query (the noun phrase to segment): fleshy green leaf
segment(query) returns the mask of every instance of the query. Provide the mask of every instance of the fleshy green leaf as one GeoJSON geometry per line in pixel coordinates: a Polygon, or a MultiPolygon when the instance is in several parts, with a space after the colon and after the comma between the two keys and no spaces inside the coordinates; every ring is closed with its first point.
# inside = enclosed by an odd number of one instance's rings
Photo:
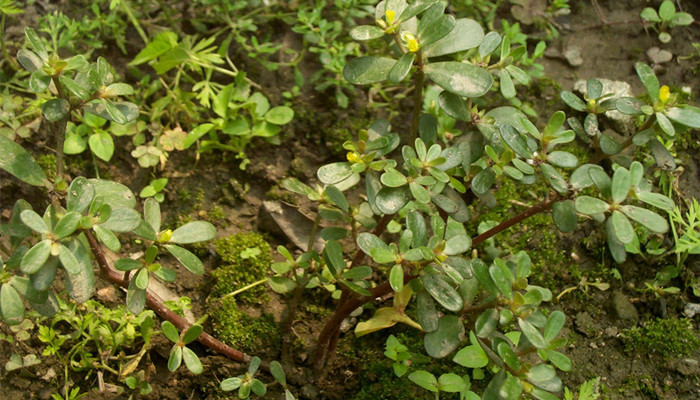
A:
{"type": "Polygon", "coordinates": [[[419,386],[429,391],[434,392],[438,392],[438,382],[434,375],[427,371],[421,370],[416,371],[408,375],[409,380],[410,380],[419,386]]]}
{"type": "Polygon", "coordinates": [[[42,69],[35,69],[31,74],[29,80],[28,86],[30,90],[36,93],[40,93],[46,90],[48,86],[51,81],[51,77],[45,73],[42,69]]]}
{"type": "Polygon", "coordinates": [[[36,186],[45,186],[48,181],[42,169],[29,153],[18,144],[7,137],[0,134],[0,168],[8,172],[12,175],[26,183],[36,186]]]}
{"type": "Polygon", "coordinates": [[[278,106],[269,110],[265,113],[264,117],[266,121],[272,124],[279,125],[284,125],[288,123],[292,120],[294,116],[294,112],[291,108],[284,106],[278,106]]]}
{"type": "Polygon", "coordinates": [[[563,312],[556,310],[551,313],[548,317],[546,327],[545,325],[544,337],[545,341],[550,342],[557,336],[564,324],[565,320],[565,316],[563,312]]]}
{"type": "Polygon", "coordinates": [[[434,273],[424,272],[421,276],[421,280],[429,294],[441,305],[450,311],[457,312],[461,310],[464,304],[462,298],[457,290],[444,280],[439,277],[434,273]]]}
{"type": "Polygon", "coordinates": [[[559,167],[564,168],[573,168],[578,166],[578,160],[575,155],[565,151],[553,151],[547,154],[547,160],[552,164],[559,167]]]}
{"type": "Polygon", "coordinates": [[[573,202],[567,200],[565,201],[561,201],[554,203],[553,207],[552,218],[558,229],[562,232],[571,232],[576,228],[578,217],[576,213],[576,209],[573,202]]]}
{"type": "Polygon", "coordinates": [[[370,56],[368,57],[360,57],[350,60],[346,65],[343,71],[344,77],[351,83],[359,85],[369,84],[383,81],[387,79],[391,70],[396,62],[394,59],[383,57],[370,56]]]}
{"type": "Polygon", "coordinates": [[[176,327],[169,321],[165,321],[161,324],[161,328],[163,332],[163,333],[171,342],[175,343],[179,342],[180,336],[176,327]]]}
{"type": "Polygon", "coordinates": [[[390,215],[398,212],[405,206],[412,197],[410,190],[406,185],[401,187],[394,188],[388,187],[382,188],[377,194],[375,200],[375,205],[381,213],[390,215]]]}
{"type": "Polygon", "coordinates": [[[672,200],[662,194],[650,192],[645,192],[641,191],[636,193],[636,197],[640,200],[655,207],[659,208],[666,211],[670,211],[674,208],[674,204],[672,200]]]}
{"type": "Polygon", "coordinates": [[[169,370],[173,372],[179,368],[182,362],[183,347],[177,345],[172,347],[168,361],[167,365],[169,370]]]}
{"type": "Polygon", "coordinates": [[[399,264],[395,264],[392,268],[390,272],[389,282],[394,292],[400,292],[403,290],[404,276],[403,267],[399,264]]]}
{"type": "Polygon", "coordinates": [[[618,240],[624,244],[628,244],[632,242],[635,237],[635,233],[633,228],[630,222],[625,215],[620,212],[621,211],[614,210],[611,217],[612,225],[616,236],[618,240]]]}
{"type": "Polygon", "coordinates": [[[700,108],[690,106],[686,106],[682,108],[677,107],[673,107],[666,110],[665,115],[672,120],[683,125],[696,129],[700,129],[700,108]]]}
{"type": "Polygon", "coordinates": [[[9,325],[19,325],[24,319],[25,307],[19,294],[13,286],[9,283],[4,283],[0,288],[0,313],[4,321],[9,325]]]}
{"type": "Polygon", "coordinates": [[[62,265],[66,271],[73,275],[79,274],[82,270],[80,262],[78,260],[72,252],[72,251],[65,246],[61,244],[60,247],[59,259],[62,265]]]}
{"type": "Polygon", "coordinates": [[[50,122],[56,122],[68,116],[70,109],[70,103],[66,100],[62,98],[54,98],[49,100],[42,105],[42,112],[46,119],[50,122]]]}
{"type": "Polygon", "coordinates": [[[645,227],[651,231],[657,233],[665,233],[669,230],[669,225],[666,219],[651,211],[643,208],[629,205],[620,206],[620,210],[629,218],[645,227]]]}
{"type": "Polygon", "coordinates": [[[600,214],[606,212],[610,208],[609,204],[602,200],[588,196],[578,196],[575,201],[575,205],[576,211],[582,214],[589,215],[600,214]]]}
{"type": "Polygon", "coordinates": [[[350,30],[349,35],[354,40],[361,41],[365,41],[380,38],[385,35],[384,31],[378,27],[369,25],[361,25],[357,26],[350,30]]]}
{"type": "Polygon", "coordinates": [[[638,62],[635,66],[636,71],[642,83],[646,89],[652,101],[657,101],[659,97],[659,83],[658,79],[653,71],[646,63],[638,62]]]}
{"type": "Polygon", "coordinates": [[[58,239],[62,239],[72,234],[76,230],[81,219],[82,215],[75,211],[71,211],[64,215],[56,224],[54,228],[54,236],[58,239]]]}
{"type": "Polygon", "coordinates": [[[140,215],[133,208],[117,207],[112,207],[111,217],[105,222],[101,224],[103,228],[108,229],[114,232],[128,232],[132,231],[138,227],[141,221],[140,215]]]}
{"type": "Polygon", "coordinates": [[[206,221],[192,221],[176,229],[173,233],[169,243],[186,244],[212,240],[216,235],[216,228],[210,223],[206,221]]]}
{"type": "Polygon", "coordinates": [[[562,194],[566,194],[568,191],[568,185],[566,181],[557,170],[547,163],[543,163],[540,167],[543,174],[545,178],[554,189],[556,191],[562,194]]]}
{"type": "Polygon", "coordinates": [[[203,327],[199,324],[195,324],[188,328],[183,336],[182,343],[187,344],[195,340],[200,336],[203,331],[203,327]]]}
{"type": "Polygon", "coordinates": [[[52,242],[48,238],[34,245],[30,250],[26,252],[22,258],[20,266],[21,271],[26,274],[30,275],[38,271],[46,262],[50,255],[52,242]]]}
{"type": "Polygon", "coordinates": [[[45,222],[43,218],[34,211],[30,209],[27,209],[20,212],[20,219],[22,223],[34,231],[40,233],[48,233],[49,229],[45,222]]]}
{"type": "Polygon", "coordinates": [[[92,152],[99,158],[104,161],[109,162],[114,152],[114,144],[112,136],[108,133],[104,131],[99,131],[89,136],[88,141],[89,146],[92,152]]]}
{"type": "Polygon", "coordinates": [[[66,203],[68,211],[74,211],[81,213],[88,208],[95,195],[95,188],[90,184],[86,178],[82,177],[77,177],[72,181],[67,193],[66,203]]]}
{"type": "Polygon", "coordinates": [[[479,23],[470,19],[463,18],[456,20],[454,27],[449,34],[434,42],[427,45],[422,48],[423,55],[427,58],[440,56],[459,52],[473,48],[479,45],[482,41],[484,37],[483,29],[479,23]]]}
{"type": "Polygon", "coordinates": [[[434,358],[442,358],[453,352],[459,345],[465,332],[464,326],[459,317],[452,315],[445,315],[440,318],[438,325],[438,329],[432,332],[427,333],[424,338],[424,346],[427,353],[434,358]]]}
{"type": "Polygon", "coordinates": [[[528,321],[518,317],[518,324],[523,334],[525,335],[532,345],[539,349],[547,347],[547,342],[542,335],[538,329],[528,321]]]}
{"type": "Polygon", "coordinates": [[[165,245],[166,249],[186,268],[191,272],[197,274],[204,274],[204,268],[203,264],[199,258],[194,254],[187,250],[181,247],[173,245],[165,245]]]}
{"type": "Polygon", "coordinates": [[[622,202],[627,198],[629,191],[631,187],[631,177],[629,171],[624,168],[618,168],[614,173],[612,181],[611,192],[613,201],[618,204],[622,202]]]}
{"type": "Polygon", "coordinates": [[[446,61],[448,62],[441,62],[431,63],[424,66],[424,71],[427,76],[437,84],[444,89],[460,96],[472,98],[481,96],[488,92],[493,84],[493,79],[491,74],[484,69],[470,64],[458,62],[446,61]]]}
{"type": "Polygon", "coordinates": [[[192,350],[187,347],[182,347],[182,357],[188,370],[196,375],[203,373],[203,367],[200,360],[196,354],[192,350]]]}
{"type": "Polygon", "coordinates": [[[577,111],[583,112],[587,110],[586,104],[577,96],[569,91],[565,90],[560,93],[560,97],[568,106],[577,111]]]}
{"type": "Polygon", "coordinates": [[[440,93],[438,99],[438,103],[445,113],[451,117],[463,121],[469,121],[471,118],[471,113],[463,98],[449,91],[445,90],[440,93]]]}
{"type": "Polygon", "coordinates": [[[407,52],[397,61],[391,69],[388,76],[390,82],[394,83],[398,83],[402,81],[408,74],[412,66],[415,55],[414,53],[407,52]]]}
{"type": "Polygon", "coordinates": [[[468,368],[482,368],[488,365],[489,359],[487,355],[481,347],[477,344],[473,344],[462,349],[455,354],[453,361],[458,364],[468,368]]]}
{"type": "Polygon", "coordinates": [[[323,183],[327,185],[334,185],[339,183],[349,178],[353,173],[350,163],[344,162],[334,163],[325,165],[319,168],[317,172],[317,176],[319,180],[323,183]]]}

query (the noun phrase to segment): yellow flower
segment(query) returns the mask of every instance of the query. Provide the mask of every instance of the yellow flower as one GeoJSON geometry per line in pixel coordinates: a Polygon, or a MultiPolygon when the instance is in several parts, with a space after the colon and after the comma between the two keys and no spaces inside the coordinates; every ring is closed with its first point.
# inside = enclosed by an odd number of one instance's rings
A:
{"type": "Polygon", "coordinates": [[[664,104],[667,103],[669,99],[670,95],[670,90],[668,86],[664,85],[660,88],[659,93],[659,99],[663,105],[664,104]]]}
{"type": "Polygon", "coordinates": [[[385,11],[385,15],[387,23],[390,25],[394,22],[396,14],[395,15],[395,11],[386,9],[388,10],[385,11]]]}
{"type": "Polygon", "coordinates": [[[173,234],[173,231],[169,229],[162,232],[161,233],[159,238],[159,242],[161,243],[168,242],[171,238],[173,234]]]}
{"type": "Polygon", "coordinates": [[[418,39],[413,38],[415,39],[410,39],[407,44],[408,46],[409,51],[413,53],[417,52],[419,50],[420,46],[417,40],[418,39]]]}
{"type": "Polygon", "coordinates": [[[347,158],[349,162],[355,163],[359,161],[360,161],[360,159],[359,155],[355,152],[351,152],[347,153],[347,158]]]}

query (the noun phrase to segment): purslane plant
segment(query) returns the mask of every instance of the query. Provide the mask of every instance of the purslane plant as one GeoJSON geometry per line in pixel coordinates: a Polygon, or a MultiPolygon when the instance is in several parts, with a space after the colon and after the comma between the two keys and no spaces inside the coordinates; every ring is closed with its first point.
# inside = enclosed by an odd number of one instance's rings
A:
{"type": "Polygon", "coordinates": [[[657,31],[659,40],[663,43],[667,43],[671,41],[672,37],[668,31],[676,26],[686,26],[691,24],[695,21],[691,14],[684,12],[677,12],[675,4],[672,0],[664,0],[659,7],[658,11],[651,7],[645,7],[641,12],[640,17],[645,21],[651,24],[653,28],[657,31]]]}
{"type": "Polygon", "coordinates": [[[637,238],[633,222],[654,234],[664,234],[669,228],[666,218],[642,206],[648,205],[669,212],[674,203],[662,194],[654,193],[650,167],[618,155],[625,147],[648,145],[660,167],[666,153],[657,148],[657,135],[674,135],[674,123],[692,128],[700,127],[700,110],[678,102],[643,63],[636,69],[649,95],[648,105],[631,98],[613,99],[596,79],[588,82],[588,95],[584,102],[568,91],[561,96],[576,111],[589,113],[584,123],[557,110],[542,129],[537,127],[523,113],[512,107],[478,109],[473,99],[490,94],[496,77],[503,95],[513,95],[507,81],[522,75],[510,65],[514,52],[494,34],[485,35],[478,23],[445,14],[442,2],[389,0],[377,4],[376,25],[355,27],[350,35],[358,41],[384,38],[393,43],[387,54],[355,58],[346,65],[344,75],[350,82],[362,85],[383,82],[398,83],[413,76],[414,102],[408,133],[394,133],[388,121],[380,120],[358,134],[358,140],[346,142],[347,161],[328,164],[317,170],[318,185],[314,188],[289,178],[283,186],[319,204],[314,234],[323,218],[330,224],[319,233],[326,243],[321,255],[311,250],[294,259],[286,249],[280,249],[287,261],[274,267],[273,289],[284,292],[313,288],[310,272],[324,276],[339,300],[336,309],[319,335],[315,366],[321,372],[336,348],[343,319],[367,302],[394,294],[394,307],[380,307],[370,319],[357,325],[356,334],[366,334],[404,322],[423,331],[426,352],[437,359],[454,353],[469,336],[471,344],[454,354],[454,361],[469,368],[490,370],[491,377],[482,396],[469,392],[469,378],[444,375],[439,378],[417,370],[411,379],[431,392],[459,391],[469,398],[518,398],[523,392],[539,399],[552,399],[563,388],[555,369],[569,370],[572,362],[556,349],[565,343],[557,335],[565,320],[563,312],[543,313],[538,306],[552,298],[550,290],[529,284],[530,260],[524,252],[491,259],[475,250],[479,244],[530,216],[551,210],[553,222],[563,233],[575,230],[580,216],[587,216],[604,224],[610,252],[617,262],[623,261],[637,238]],[[524,185],[543,184],[552,188],[539,203],[473,238],[463,224],[471,219],[467,202],[480,201],[495,205],[493,190],[499,179],[510,179],[524,185]],[[443,89],[437,103],[449,116],[467,123],[466,131],[437,137],[439,119],[421,113],[424,87],[428,79],[443,89]],[[614,109],[640,117],[637,131],[621,144],[599,131],[598,115],[614,109]],[[587,164],[581,165],[578,157],[565,148],[578,137],[595,152],[587,164]],[[417,300],[417,322],[405,316],[405,307],[414,295],[417,300]],[[488,54],[501,47],[501,60],[490,66],[488,54]],[[612,171],[597,164],[608,157],[614,160],[612,171]],[[361,183],[362,196],[345,196],[361,183]],[[469,313],[476,316],[476,322],[467,324],[469,313]]]}
{"type": "MultiPolygon", "coordinates": [[[[166,320],[162,330],[172,340],[174,326],[183,331],[183,339],[176,341],[172,367],[180,354],[190,369],[197,372],[198,358],[183,345],[195,339],[220,352],[240,361],[248,361],[249,357],[222,344],[168,309],[149,290],[149,280],[156,279],[169,282],[177,278],[176,272],[160,263],[161,254],[165,252],[172,256],[190,272],[200,274],[204,272],[202,260],[182,246],[213,239],[217,230],[209,222],[191,221],[173,230],[162,227],[160,205],[154,198],[148,198],[143,204],[143,219],[136,209],[136,198],[129,188],[117,182],[81,177],[66,179],[63,169],[63,149],[66,127],[74,113],[88,112],[120,124],[126,123],[138,116],[138,109],[131,103],[116,101],[116,97],[133,92],[128,84],[114,83],[111,68],[102,57],[95,63],[89,63],[80,55],[64,60],[54,52],[49,53],[42,39],[30,28],[26,28],[26,37],[30,50],[19,50],[18,57],[20,63],[31,72],[29,86],[31,90],[45,96],[42,111],[56,141],[57,176],[54,182],[50,181],[28,151],[5,136],[0,136],[0,167],[26,184],[45,188],[49,193],[44,211],[34,211],[34,206],[21,199],[16,202],[9,223],[0,226],[0,234],[9,240],[0,245],[0,316],[7,325],[21,324],[25,317],[25,303],[41,314],[49,316],[57,313],[59,305],[54,283],[57,277],[64,276],[66,292],[74,302],[83,303],[91,297],[95,289],[93,258],[99,267],[100,278],[127,289],[126,308],[134,314],[140,313],[147,305],[166,320]],[[116,235],[130,233],[138,237],[145,248],[138,258],[119,258],[112,264],[107,261],[103,246],[114,252],[120,251],[122,239],[116,235]]],[[[64,396],[70,395],[66,386],[64,396]]]]}

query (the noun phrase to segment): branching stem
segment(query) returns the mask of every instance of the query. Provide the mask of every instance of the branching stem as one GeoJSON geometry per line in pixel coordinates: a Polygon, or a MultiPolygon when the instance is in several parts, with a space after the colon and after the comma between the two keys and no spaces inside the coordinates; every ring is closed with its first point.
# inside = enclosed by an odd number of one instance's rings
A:
{"type": "MultiPolygon", "coordinates": [[[[97,241],[91,230],[83,230],[92,251],[99,266],[101,276],[110,283],[115,284],[123,288],[128,288],[128,281],[123,278],[119,273],[110,267],[101,246],[97,241]]],[[[193,325],[184,318],[181,317],[169,309],[156,297],[151,292],[146,291],[146,300],[147,306],[155,312],[162,318],[174,324],[179,330],[184,331],[193,325]]],[[[236,361],[247,363],[251,360],[250,356],[228,346],[207,333],[203,332],[197,340],[214,351],[236,361]]]]}

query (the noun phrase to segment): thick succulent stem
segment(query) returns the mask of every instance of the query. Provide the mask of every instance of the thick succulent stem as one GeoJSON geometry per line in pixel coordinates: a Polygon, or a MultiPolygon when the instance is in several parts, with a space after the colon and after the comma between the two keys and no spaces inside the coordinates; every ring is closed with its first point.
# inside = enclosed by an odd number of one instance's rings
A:
{"type": "MultiPolygon", "coordinates": [[[[314,367],[317,372],[321,370],[332,357],[336,347],[340,330],[340,325],[345,318],[357,308],[375,299],[391,294],[393,290],[389,282],[385,281],[379,285],[370,289],[371,296],[361,296],[357,295],[349,296],[346,301],[339,303],[333,316],[328,320],[319,336],[314,367]]],[[[551,192],[547,198],[523,212],[476,237],[472,241],[472,246],[475,246],[498,233],[534,215],[549,209],[559,198],[557,192],[551,192]]],[[[404,284],[407,284],[418,276],[406,273],[404,276],[404,284]]]]}
{"type": "MultiPolygon", "coordinates": [[[[128,288],[128,280],[124,278],[121,274],[109,267],[109,265],[101,246],[93,234],[91,230],[83,230],[91,249],[100,268],[100,273],[102,278],[125,289],[128,288]]],[[[146,305],[162,318],[174,324],[179,330],[184,331],[193,325],[184,318],[181,317],[169,309],[154,295],[147,291],[146,296],[146,305]]],[[[251,360],[250,356],[228,346],[207,333],[203,332],[197,340],[214,351],[235,361],[247,363],[251,360]]]]}
{"type": "Polygon", "coordinates": [[[472,246],[476,246],[495,235],[512,226],[532,216],[548,209],[559,199],[559,195],[555,192],[551,191],[548,197],[521,213],[501,223],[495,227],[479,235],[472,240],[472,246]]]}

